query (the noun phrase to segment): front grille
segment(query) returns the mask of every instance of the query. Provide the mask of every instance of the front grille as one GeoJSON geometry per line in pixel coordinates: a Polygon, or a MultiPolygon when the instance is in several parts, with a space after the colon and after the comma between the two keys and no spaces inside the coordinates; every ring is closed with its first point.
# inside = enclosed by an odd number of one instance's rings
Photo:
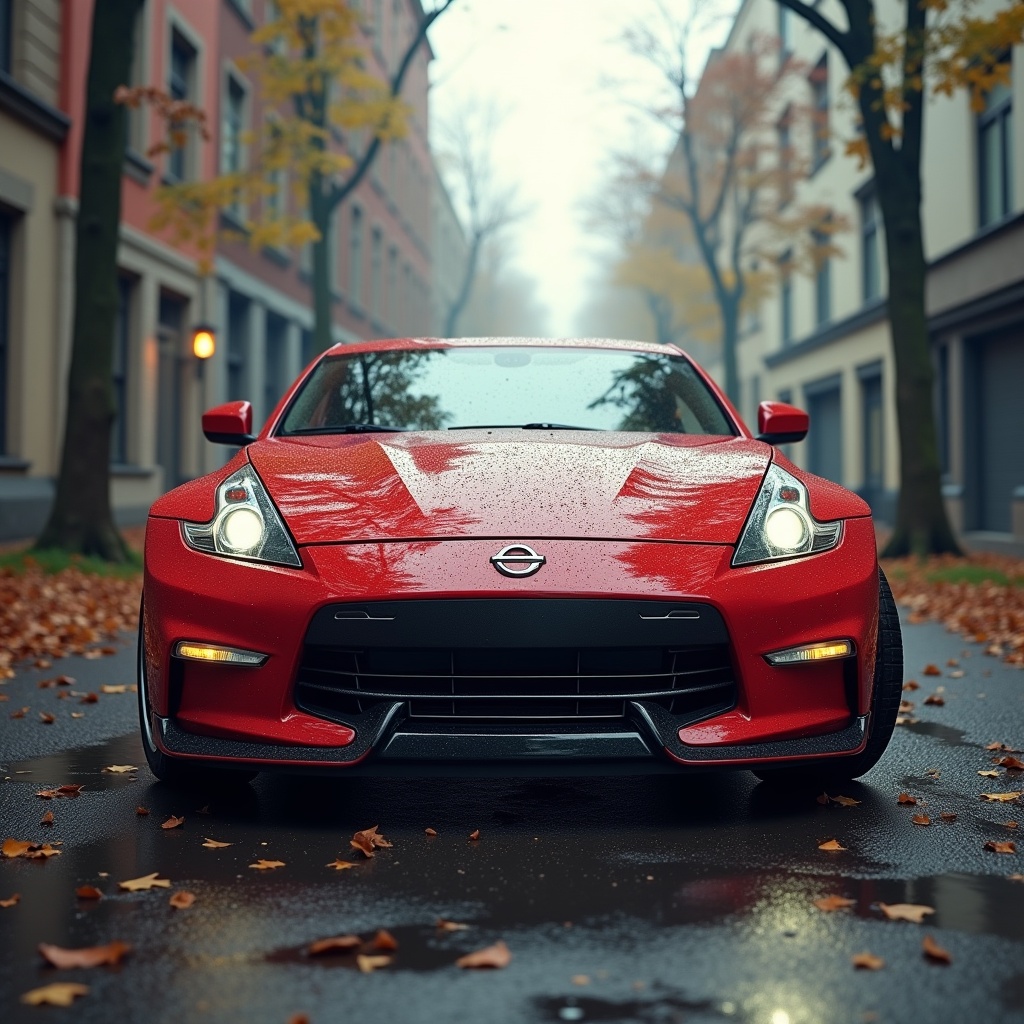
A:
{"type": "Polygon", "coordinates": [[[655,702],[673,715],[694,719],[734,706],[736,693],[728,644],[677,646],[502,648],[423,647],[419,648],[340,647],[306,644],[296,683],[296,704],[310,713],[332,718],[359,715],[380,702],[406,701],[410,717],[422,719],[497,720],[550,719],[622,719],[629,701],[655,702]]]}

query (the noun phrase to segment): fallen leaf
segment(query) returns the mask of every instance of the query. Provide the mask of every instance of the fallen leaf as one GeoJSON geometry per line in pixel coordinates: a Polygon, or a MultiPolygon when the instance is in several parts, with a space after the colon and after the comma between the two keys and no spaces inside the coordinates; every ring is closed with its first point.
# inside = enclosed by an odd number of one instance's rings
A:
{"type": "Polygon", "coordinates": [[[90,885],[84,885],[79,887],[75,891],[76,897],[80,899],[95,900],[101,899],[103,895],[99,889],[90,885]]]}
{"type": "Polygon", "coordinates": [[[371,952],[392,952],[398,950],[398,942],[390,932],[385,929],[379,929],[372,940],[367,944],[366,949],[371,952]]]}
{"type": "Polygon", "coordinates": [[[957,819],[957,814],[950,812],[941,812],[939,816],[942,821],[949,823],[955,822],[957,819]]]}
{"type": "Polygon", "coordinates": [[[30,708],[28,705],[10,713],[9,717],[12,719],[24,719],[30,708]]]}
{"type": "Polygon", "coordinates": [[[57,982],[28,991],[20,997],[21,1002],[30,1005],[36,1005],[71,1006],[76,998],[88,994],[90,988],[83,984],[68,982],[57,982]]]}
{"type": "Polygon", "coordinates": [[[150,812],[148,808],[140,805],[136,807],[136,811],[135,812],[137,816],[148,816],[150,812]]]}
{"type": "Polygon", "coordinates": [[[990,778],[1000,778],[1001,773],[995,770],[981,770],[976,773],[980,776],[990,778]]]}
{"type": "Polygon", "coordinates": [[[0,908],[5,909],[15,906],[20,902],[20,894],[15,893],[8,898],[0,900],[0,908]]]}
{"type": "Polygon", "coordinates": [[[200,815],[211,815],[210,805],[205,805],[197,810],[196,813],[200,815]]]}
{"type": "Polygon", "coordinates": [[[919,720],[909,715],[898,715],[895,722],[897,726],[916,724],[919,720]]]}
{"type": "Polygon", "coordinates": [[[832,912],[857,905],[856,900],[838,896],[828,896],[814,900],[814,905],[824,912],[832,912]]]}
{"type": "Polygon", "coordinates": [[[463,968],[493,968],[498,969],[507,967],[511,960],[512,955],[504,941],[499,940],[495,944],[465,955],[456,960],[456,966],[463,968]]]}
{"type": "Polygon", "coordinates": [[[1008,876],[1008,880],[1019,882],[1024,882],[1024,874],[1015,873],[1008,876]]]}
{"type": "Polygon", "coordinates": [[[983,849],[987,851],[999,854],[1013,854],[1017,853],[1015,841],[987,841],[984,845],[983,849]]]}
{"type": "Polygon", "coordinates": [[[589,976],[584,974],[572,975],[571,983],[578,986],[584,986],[589,985],[591,980],[589,976]]]}
{"type": "Polygon", "coordinates": [[[903,685],[902,689],[909,691],[915,691],[920,688],[920,684],[915,680],[909,680],[903,685]]]}
{"type": "Polygon", "coordinates": [[[1004,742],[993,742],[986,745],[985,749],[991,751],[997,751],[1007,753],[1016,753],[1020,752],[1016,748],[1012,748],[1004,742]]]}
{"type": "Polygon", "coordinates": [[[182,826],[184,822],[184,817],[176,817],[172,815],[160,825],[161,829],[168,830],[178,828],[182,826]]]}
{"type": "Polygon", "coordinates": [[[954,668],[959,666],[960,662],[955,658],[949,658],[947,661],[947,667],[952,667],[954,668]]]}
{"type": "Polygon", "coordinates": [[[85,717],[85,713],[81,712],[71,712],[69,716],[73,719],[80,719],[85,717]]]}
{"type": "Polygon", "coordinates": [[[138,771],[138,767],[131,765],[110,765],[102,769],[103,772],[118,774],[126,774],[126,773],[138,771]]]}
{"type": "Polygon", "coordinates": [[[1014,772],[1020,771],[1024,771],[1024,762],[1017,757],[1008,755],[998,759],[993,762],[1014,772]]]}
{"type": "Polygon", "coordinates": [[[832,802],[844,807],[850,807],[859,806],[863,801],[841,795],[831,798],[832,802]]]}
{"type": "Polygon", "coordinates": [[[11,838],[7,838],[0,847],[0,855],[12,859],[20,857],[28,859],[41,859],[60,854],[60,850],[55,849],[49,844],[37,844],[30,841],[21,841],[11,838]]]}
{"type": "Polygon", "coordinates": [[[48,712],[40,712],[39,717],[42,724],[53,724],[55,721],[55,716],[48,712]]]}
{"type": "Polygon", "coordinates": [[[311,956],[316,956],[334,953],[353,953],[361,947],[362,941],[359,936],[348,934],[314,941],[308,948],[307,953],[311,956]]]}
{"type": "Polygon", "coordinates": [[[48,659],[40,658],[35,661],[34,666],[38,669],[47,669],[52,666],[52,662],[48,659]]]}
{"type": "Polygon", "coordinates": [[[848,848],[843,847],[837,840],[831,839],[818,845],[818,849],[831,852],[836,851],[844,851],[848,848]]]}
{"type": "Polygon", "coordinates": [[[854,955],[850,958],[855,969],[874,970],[879,970],[884,967],[885,962],[882,958],[866,951],[854,955]]]}
{"type": "Polygon", "coordinates": [[[90,968],[106,964],[115,965],[131,950],[131,946],[122,942],[115,941],[106,945],[76,949],[68,949],[45,943],[38,944],[38,951],[46,961],[58,969],[90,968]]]}
{"type": "Polygon", "coordinates": [[[309,1016],[304,1013],[296,1013],[289,1017],[287,1024],[311,1024],[309,1016]]]}
{"type": "Polygon", "coordinates": [[[1015,820],[1011,820],[1004,823],[1005,827],[1009,829],[1016,829],[1019,827],[1019,823],[1015,820]]]}
{"type": "Polygon", "coordinates": [[[818,804],[823,806],[827,806],[832,798],[826,793],[828,792],[823,792],[815,798],[818,804]]]}
{"type": "Polygon", "coordinates": [[[980,799],[992,802],[1013,802],[1018,800],[1023,794],[1020,792],[1005,792],[1003,793],[984,793],[980,794],[980,799]]]}
{"type": "Polygon", "coordinates": [[[472,841],[476,841],[480,839],[480,830],[476,829],[470,834],[468,838],[472,841]]]}
{"type": "Polygon", "coordinates": [[[925,698],[923,702],[925,705],[940,706],[944,706],[945,700],[940,694],[932,694],[925,698]]]}
{"type": "Polygon", "coordinates": [[[334,861],[326,865],[328,867],[338,871],[341,871],[357,867],[356,862],[342,860],[339,858],[334,861]]]}
{"type": "Polygon", "coordinates": [[[939,964],[947,965],[952,963],[952,956],[948,951],[938,945],[930,935],[926,935],[922,942],[922,949],[924,957],[931,962],[939,964]]]}
{"type": "Polygon", "coordinates": [[[393,957],[385,955],[367,955],[359,954],[356,959],[358,968],[362,973],[371,973],[376,970],[389,966],[393,961],[393,957]]]}
{"type": "Polygon", "coordinates": [[[930,778],[935,779],[939,779],[941,775],[941,771],[937,768],[930,768],[926,770],[926,775],[930,778]]]}
{"type": "Polygon", "coordinates": [[[941,676],[941,671],[939,667],[933,664],[927,664],[923,670],[922,674],[929,676],[941,676]]]}
{"type": "Polygon", "coordinates": [[[122,694],[126,693],[128,688],[126,684],[120,685],[115,685],[103,684],[100,688],[101,693],[110,695],[117,694],[122,694]]]}
{"type": "Polygon", "coordinates": [[[437,831],[429,827],[424,830],[426,835],[431,837],[435,837],[438,835],[437,831]]]}
{"type": "Polygon", "coordinates": [[[66,797],[78,797],[85,788],[84,784],[64,784],[56,788],[56,791],[59,796],[66,797]]]}
{"type": "Polygon", "coordinates": [[[286,866],[284,861],[260,859],[249,865],[250,868],[258,870],[270,870],[286,866]]]}
{"type": "Polygon", "coordinates": [[[964,678],[965,674],[963,670],[959,669],[955,669],[949,673],[950,678],[957,679],[964,678]]]}
{"type": "Polygon", "coordinates": [[[898,710],[901,713],[908,713],[913,711],[915,707],[915,703],[904,699],[900,704],[898,710]]]}
{"type": "Polygon", "coordinates": [[[356,832],[350,841],[350,845],[368,857],[373,857],[375,848],[389,847],[393,845],[378,833],[378,825],[367,829],[356,832]]]}
{"type": "Polygon", "coordinates": [[[206,848],[212,848],[217,849],[230,847],[235,844],[231,843],[217,841],[204,836],[204,841],[201,845],[206,848]]]}
{"type": "Polygon", "coordinates": [[[439,931],[446,932],[452,932],[464,930],[468,930],[471,926],[470,925],[441,918],[436,921],[436,927],[439,931]]]}
{"type": "Polygon", "coordinates": [[[172,894],[169,899],[169,905],[175,909],[188,909],[194,904],[196,897],[194,894],[188,891],[181,890],[172,894]]]}
{"type": "Polygon", "coordinates": [[[918,799],[904,792],[898,795],[897,802],[900,805],[915,805],[918,803],[918,799]]]}
{"type": "Polygon", "coordinates": [[[135,891],[148,890],[155,887],[168,888],[171,886],[170,880],[158,878],[159,872],[154,872],[148,875],[118,883],[120,888],[130,891],[135,891]]]}
{"type": "Polygon", "coordinates": [[[888,920],[904,920],[912,923],[921,924],[925,916],[935,912],[934,908],[926,905],[907,904],[903,903],[897,904],[888,904],[880,902],[878,906],[888,920]]]}
{"type": "Polygon", "coordinates": [[[97,693],[92,692],[88,692],[79,701],[80,704],[92,704],[97,703],[99,698],[97,693]]]}
{"type": "Polygon", "coordinates": [[[54,816],[52,811],[48,810],[44,813],[41,819],[40,824],[46,826],[52,825],[54,822],[54,816]]]}
{"type": "Polygon", "coordinates": [[[927,826],[931,824],[931,820],[929,816],[923,813],[914,815],[911,820],[915,825],[923,826],[927,826]]]}

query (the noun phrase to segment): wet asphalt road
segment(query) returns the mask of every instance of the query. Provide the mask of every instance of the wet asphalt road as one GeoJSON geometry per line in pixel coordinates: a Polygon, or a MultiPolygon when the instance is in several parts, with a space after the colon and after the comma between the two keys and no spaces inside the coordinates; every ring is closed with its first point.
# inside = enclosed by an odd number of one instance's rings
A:
{"type": "Polygon", "coordinates": [[[738,1021],[772,1024],[1024,1020],[1024,881],[1024,830],[1007,827],[1024,806],[982,802],[979,793],[1024,790],[1024,772],[983,779],[993,740],[1024,748],[1024,674],[928,624],[905,627],[907,678],[917,678],[915,724],[900,727],[885,759],[863,782],[842,788],[859,807],[820,806],[812,793],[779,794],[746,773],[640,778],[461,780],[319,780],[265,776],[238,791],[175,792],[151,779],[136,737],[134,693],[110,694],[87,706],[36,685],[62,671],[76,678],[75,691],[133,682],[133,649],[95,662],[71,657],[46,670],[27,671],[0,688],[0,831],[3,837],[63,843],[62,854],[43,861],[0,861],[0,900],[19,892],[20,903],[0,911],[0,1021],[234,1021],[281,1024],[302,1011],[313,1021],[645,1022],[738,1021]],[[360,974],[350,954],[314,959],[304,953],[310,941],[344,933],[371,934],[386,927],[400,944],[391,966],[360,974]],[[35,948],[40,941],[76,948],[114,940],[134,947],[121,966],[69,971],[45,967],[35,948]],[[91,990],[70,1009],[22,1006],[19,994],[52,981],[82,981],[91,990]],[[337,857],[361,860],[348,846],[353,831],[375,825],[395,845],[341,873],[326,866],[337,857]],[[514,955],[505,971],[459,971],[455,958],[502,938],[514,955]],[[884,920],[877,902],[928,904],[936,909],[925,926],[884,920]],[[157,871],[173,887],[122,893],[116,883],[157,871]],[[951,966],[930,964],[920,951],[926,933],[952,954],[951,966]],[[68,783],[85,783],[80,797],[45,801],[35,791],[68,783]],[[854,898],[853,909],[824,914],[811,901],[830,894],[854,898]],[[866,949],[886,960],[881,971],[854,971],[849,957],[866,949]],[[986,840],[1015,840],[1022,853],[1001,856],[982,849],[986,840]],[[172,910],[167,897],[181,888],[197,895],[190,910],[172,910]],[[75,899],[75,888],[87,883],[104,891],[99,902],[75,899]],[[434,927],[439,916],[471,925],[445,934],[434,927]],[[284,861],[282,868],[260,872],[247,866],[259,858],[284,861]],[[944,686],[945,706],[922,706],[937,685],[944,686]],[[901,790],[926,802],[923,808],[896,805],[901,790]],[[847,852],[823,853],[817,844],[834,837],[847,852]],[[141,766],[128,776],[101,772],[114,764],[141,766]],[[941,680],[919,674],[928,662],[944,666],[941,680]],[[950,679],[949,657],[960,659],[964,677],[950,679]],[[160,829],[170,815],[185,816],[182,828],[160,829]],[[923,809],[934,821],[924,828],[909,820],[923,809]],[[52,726],[39,722],[40,709],[57,715],[52,726]],[[27,704],[26,718],[9,719],[9,712],[27,704]],[[233,845],[203,848],[204,836],[233,845]]]}

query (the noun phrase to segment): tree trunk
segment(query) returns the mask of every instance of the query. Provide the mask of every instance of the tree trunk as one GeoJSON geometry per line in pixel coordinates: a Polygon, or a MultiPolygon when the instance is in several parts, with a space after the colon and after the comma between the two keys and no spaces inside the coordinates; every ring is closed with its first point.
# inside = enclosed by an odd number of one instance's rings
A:
{"type": "Polygon", "coordinates": [[[444,330],[444,337],[456,337],[457,323],[469,300],[476,277],[483,237],[482,233],[476,232],[472,238],[459,291],[448,310],[445,321],[444,330]]]}
{"type": "Polygon", "coordinates": [[[933,375],[925,306],[926,262],[923,247],[920,202],[920,168],[903,167],[900,161],[875,174],[885,230],[887,261],[889,269],[888,307],[896,381],[896,407],[900,455],[900,487],[894,531],[882,554],[887,557],[948,552],[961,553],[951,529],[941,491],[941,473],[933,404],[933,375]]]}
{"type": "Polygon", "coordinates": [[[123,162],[126,140],[126,109],[114,101],[115,88],[128,81],[132,59],[134,20],[143,0],[97,0],[93,19],[81,161],[80,196],[76,227],[75,274],[72,350],[68,381],[64,444],[55,497],[49,519],[36,543],[36,548],[58,548],[115,561],[126,561],[128,551],[113,521],[110,500],[110,439],[115,410],[112,377],[114,336],[118,301],[117,264],[123,162]]]}
{"type": "Polygon", "coordinates": [[[722,319],[722,346],[726,395],[738,410],[740,401],[740,387],[737,355],[739,323],[739,301],[732,295],[724,294],[719,296],[719,306],[722,319]]]}
{"type": "Polygon", "coordinates": [[[323,183],[319,174],[315,174],[311,180],[309,198],[310,218],[321,237],[312,245],[312,284],[314,315],[314,349],[318,352],[324,351],[334,344],[332,328],[333,320],[333,306],[330,274],[331,268],[331,255],[330,251],[331,227],[334,211],[323,193],[323,183]]]}

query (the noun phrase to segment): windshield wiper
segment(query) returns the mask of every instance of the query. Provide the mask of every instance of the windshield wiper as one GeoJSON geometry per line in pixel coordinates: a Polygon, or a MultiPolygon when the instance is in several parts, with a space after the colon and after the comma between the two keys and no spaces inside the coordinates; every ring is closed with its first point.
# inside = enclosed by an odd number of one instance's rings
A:
{"type": "Polygon", "coordinates": [[[352,434],[369,433],[404,432],[408,428],[368,423],[348,423],[329,426],[300,428],[289,431],[283,436],[304,435],[352,434]]]}
{"type": "Polygon", "coordinates": [[[553,430],[597,430],[601,428],[546,422],[534,422],[523,424],[495,424],[463,425],[446,428],[452,430],[491,429],[553,430]]]}

